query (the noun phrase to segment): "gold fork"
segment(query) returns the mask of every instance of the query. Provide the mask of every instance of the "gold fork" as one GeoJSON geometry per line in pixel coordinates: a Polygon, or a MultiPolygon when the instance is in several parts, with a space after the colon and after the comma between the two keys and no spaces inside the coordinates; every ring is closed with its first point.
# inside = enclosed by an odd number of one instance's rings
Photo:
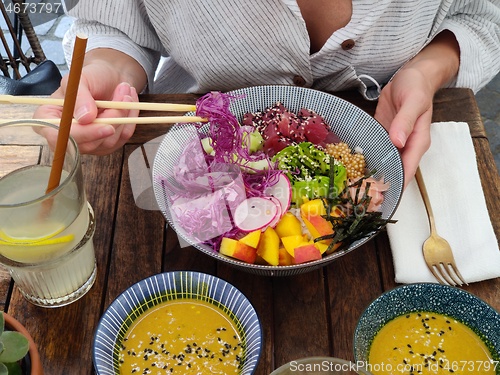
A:
{"type": "Polygon", "coordinates": [[[436,230],[434,216],[427,191],[423,179],[420,168],[417,168],[415,177],[425,205],[428,216],[430,228],[430,235],[423,245],[423,252],[424,258],[428,267],[437,280],[442,284],[447,284],[457,286],[468,285],[461,275],[455,263],[451,247],[447,241],[438,235],[436,230]]]}

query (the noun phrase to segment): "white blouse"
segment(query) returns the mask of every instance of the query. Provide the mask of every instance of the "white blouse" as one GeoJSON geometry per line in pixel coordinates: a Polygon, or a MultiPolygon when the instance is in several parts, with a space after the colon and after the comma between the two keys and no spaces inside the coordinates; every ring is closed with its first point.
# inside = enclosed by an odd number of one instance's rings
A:
{"type": "Polygon", "coordinates": [[[327,91],[336,91],[357,88],[369,99],[378,98],[378,86],[388,82],[398,69],[416,54],[441,31],[447,29],[454,33],[460,45],[461,62],[458,76],[452,86],[469,87],[476,91],[488,83],[500,70],[500,0],[353,0],[352,20],[344,27],[333,33],[319,52],[310,55],[310,42],[305,23],[295,0],[99,0],[79,0],[67,13],[77,19],[65,37],[64,47],[69,62],[76,33],[81,32],[89,36],[88,49],[110,47],[128,54],[136,59],[148,73],[149,92],[176,93],[184,92],[203,93],[213,90],[226,91],[251,85],[270,84],[299,85],[327,91]],[[157,71],[161,55],[163,56],[161,68],[157,71]]]}

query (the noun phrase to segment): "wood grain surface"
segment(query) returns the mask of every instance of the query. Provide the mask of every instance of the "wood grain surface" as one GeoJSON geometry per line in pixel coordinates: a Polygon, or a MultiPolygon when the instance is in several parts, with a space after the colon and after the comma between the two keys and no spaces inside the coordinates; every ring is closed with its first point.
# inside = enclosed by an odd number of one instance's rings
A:
{"type": "MultiPolygon", "coordinates": [[[[96,216],[97,228],[94,239],[97,261],[97,279],[91,291],[77,302],[65,307],[50,309],[37,307],[25,301],[5,270],[0,269],[0,305],[27,326],[39,348],[47,375],[65,375],[94,374],[92,362],[92,343],[95,329],[103,312],[118,295],[132,284],[150,275],[173,270],[194,270],[216,275],[228,281],[242,291],[250,300],[259,314],[263,331],[263,349],[256,375],[267,375],[274,369],[291,360],[309,356],[333,356],[353,360],[352,340],[357,320],[369,303],[385,291],[395,287],[392,257],[387,236],[384,231],[373,240],[322,269],[291,277],[263,277],[244,272],[220,263],[191,247],[181,247],[174,231],[168,227],[160,211],[140,209],[135,203],[129,179],[128,158],[142,144],[165,133],[166,127],[162,125],[139,125],[131,141],[120,150],[108,156],[83,156],[83,165],[87,194],[96,216]]],[[[436,94],[433,121],[468,121],[476,150],[478,166],[488,207],[497,238],[500,234],[499,179],[473,94],[467,89],[445,89],[436,94]]],[[[500,312],[500,278],[472,284],[464,289],[476,294],[500,312]]],[[[140,100],[191,104],[195,102],[196,95],[144,95],[140,100]]],[[[35,107],[10,105],[5,107],[3,117],[21,118],[29,116],[35,107]]],[[[376,103],[363,101],[357,93],[342,93],[337,94],[373,114],[376,103]]],[[[155,113],[143,112],[144,117],[155,113]]]]}

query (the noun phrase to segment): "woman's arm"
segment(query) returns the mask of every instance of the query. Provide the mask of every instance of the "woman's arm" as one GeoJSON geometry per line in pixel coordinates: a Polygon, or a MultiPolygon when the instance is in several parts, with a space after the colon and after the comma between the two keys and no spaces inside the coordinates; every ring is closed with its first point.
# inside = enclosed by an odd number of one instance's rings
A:
{"type": "Polygon", "coordinates": [[[135,59],[124,53],[110,48],[97,48],[86,53],[84,62],[84,66],[90,66],[95,64],[99,67],[106,67],[117,74],[115,80],[119,82],[128,82],[140,92],[145,86],[147,82],[147,78],[146,73],[143,68],[135,59]]]}
{"type": "Polygon", "coordinates": [[[382,90],[374,117],[389,131],[390,138],[401,151],[405,174],[405,187],[413,177],[422,156],[430,146],[430,126],[432,118],[432,103],[435,92],[456,77],[460,66],[460,48],[453,34],[448,31],[443,31],[438,35],[412,59],[402,67],[389,83],[382,90]]]}
{"type": "Polygon", "coordinates": [[[438,30],[449,30],[455,37],[460,47],[460,66],[456,79],[446,86],[471,88],[476,93],[500,72],[500,0],[455,0],[448,11],[447,15],[439,26],[438,30]]]}
{"type": "Polygon", "coordinates": [[[456,77],[458,73],[460,65],[460,50],[459,45],[453,33],[447,30],[445,30],[440,33],[410,61],[402,67],[402,70],[409,69],[414,69],[418,71],[425,77],[429,84],[431,91],[435,92],[440,88],[445,85],[456,77]]]}
{"type": "MultiPolygon", "coordinates": [[[[67,60],[71,61],[75,36],[80,33],[88,37],[87,48],[74,115],[78,122],[72,125],[71,133],[79,145],[80,150],[85,153],[104,154],[112,152],[123,145],[132,135],[135,129],[135,125],[121,125],[97,124],[93,122],[95,118],[124,117],[136,117],[139,111],[116,110],[112,109],[98,110],[94,100],[131,101],[138,101],[137,93],[143,91],[147,84],[152,82],[160,56],[161,43],[151,25],[142,1],[134,0],[125,2],[118,0],[104,0],[97,2],[93,0],[80,0],[69,11],[69,15],[75,18],[72,26],[65,36],[63,46],[67,60]]],[[[41,106],[35,113],[36,118],[59,118],[61,114],[61,107],[41,106]]],[[[64,77],[59,88],[52,96],[63,99],[68,77],[64,77]]]]}

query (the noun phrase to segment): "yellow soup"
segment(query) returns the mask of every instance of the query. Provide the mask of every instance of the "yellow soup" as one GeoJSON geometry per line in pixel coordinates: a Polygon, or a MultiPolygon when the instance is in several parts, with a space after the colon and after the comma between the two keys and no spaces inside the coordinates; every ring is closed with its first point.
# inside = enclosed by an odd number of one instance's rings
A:
{"type": "Polygon", "coordinates": [[[143,314],[131,325],[126,334],[119,353],[120,369],[120,374],[232,374],[237,374],[243,355],[243,350],[241,339],[234,323],[226,313],[209,302],[189,299],[178,299],[161,304],[152,308],[143,314]]]}
{"type": "Polygon", "coordinates": [[[368,358],[369,369],[374,374],[392,374],[396,375],[409,374],[473,374],[477,375],[486,374],[496,374],[495,369],[499,367],[498,361],[493,361],[490,352],[482,340],[467,326],[447,316],[428,312],[412,313],[398,317],[386,324],[375,337],[371,345],[368,358]]]}

